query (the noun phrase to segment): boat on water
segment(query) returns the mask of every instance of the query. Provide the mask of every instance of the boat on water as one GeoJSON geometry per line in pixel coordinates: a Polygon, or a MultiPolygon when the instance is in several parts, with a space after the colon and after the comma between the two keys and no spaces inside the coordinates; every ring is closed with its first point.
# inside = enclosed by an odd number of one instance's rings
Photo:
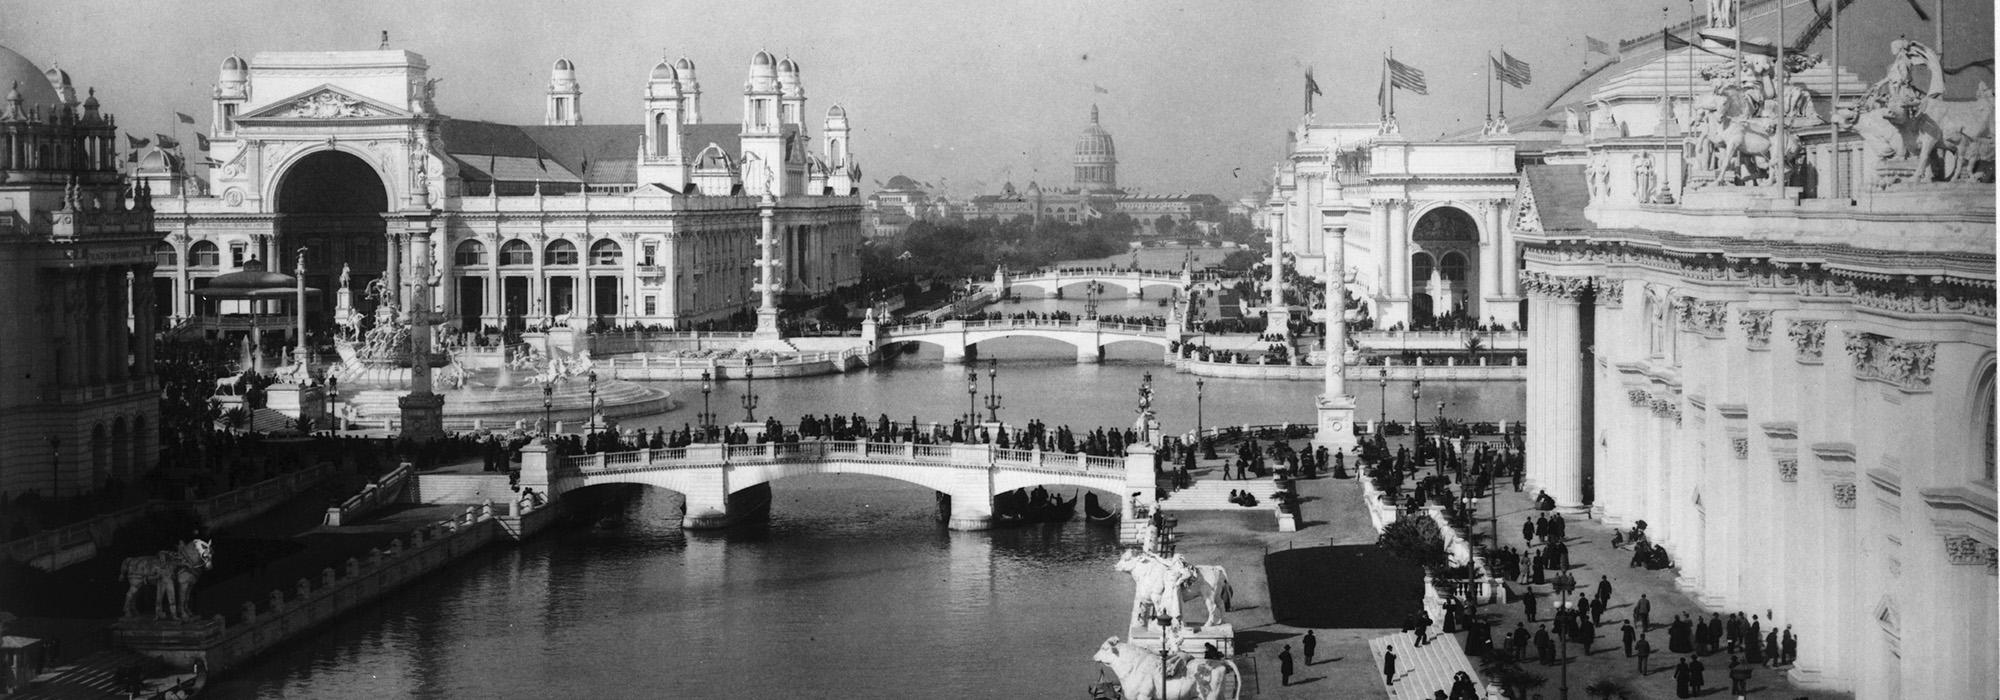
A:
{"type": "Polygon", "coordinates": [[[1085,501],[1084,505],[1085,515],[1089,522],[1116,522],[1121,517],[1119,512],[1103,508],[1100,504],[1098,496],[1094,493],[1085,493],[1084,497],[1085,501]]]}

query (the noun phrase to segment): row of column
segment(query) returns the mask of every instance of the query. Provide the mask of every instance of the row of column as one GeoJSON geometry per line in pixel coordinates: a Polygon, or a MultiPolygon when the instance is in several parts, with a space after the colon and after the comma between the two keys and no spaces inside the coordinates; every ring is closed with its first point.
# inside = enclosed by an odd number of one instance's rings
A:
{"type": "Polygon", "coordinates": [[[55,294],[64,312],[52,320],[58,335],[69,340],[68,346],[56,359],[62,384],[73,387],[118,382],[131,378],[131,366],[150,367],[153,349],[150,342],[134,343],[135,338],[151,338],[153,330],[151,266],[111,266],[59,272],[48,292],[55,294]]]}
{"type": "Polygon", "coordinates": [[[1582,412],[1590,398],[1582,394],[1585,386],[1579,316],[1584,286],[1580,280],[1553,278],[1557,281],[1537,285],[1530,298],[1529,352],[1529,382],[1527,397],[1529,421],[1528,478],[1563,507],[1583,506],[1582,412]]]}

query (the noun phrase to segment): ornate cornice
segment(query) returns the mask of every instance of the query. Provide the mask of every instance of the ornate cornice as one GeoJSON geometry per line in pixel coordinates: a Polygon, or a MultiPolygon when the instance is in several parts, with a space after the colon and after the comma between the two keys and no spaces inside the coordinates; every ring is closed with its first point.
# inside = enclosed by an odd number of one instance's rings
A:
{"type": "Polygon", "coordinates": [[[1556,275],[1539,272],[1523,272],[1521,276],[1521,287],[1531,295],[1574,301],[1578,299],[1590,288],[1592,283],[1590,277],[1556,275]]]}
{"type": "Polygon", "coordinates": [[[1677,311],[1680,330],[1696,333],[1708,338],[1722,338],[1725,332],[1728,303],[1723,301],[1707,301],[1684,296],[1675,300],[1674,305],[1677,311]]]}
{"type": "Polygon", "coordinates": [[[1651,412],[1657,417],[1670,418],[1678,425],[1682,422],[1682,411],[1679,402],[1660,396],[1653,396],[1649,399],[1651,412]]]}
{"type": "Polygon", "coordinates": [[[1823,360],[1823,349],[1825,329],[1825,321],[1813,320],[1795,320],[1790,321],[1788,333],[1796,348],[1798,362],[1806,364],[1820,364],[1823,360]]]}
{"type": "Polygon", "coordinates": [[[1739,324],[1744,330],[1748,349],[1756,351],[1767,351],[1769,347],[1772,313],[1768,310],[1741,309],[1738,316],[1739,324]]]}
{"type": "Polygon", "coordinates": [[[1934,367],[1936,342],[1899,341],[1873,333],[1848,332],[1846,343],[1846,349],[1857,378],[1881,381],[1894,385],[1906,392],[1929,392],[1934,367]]]}
{"type": "Polygon", "coordinates": [[[1591,277],[1591,283],[1596,294],[1596,300],[1601,305],[1609,307],[1622,307],[1624,288],[1622,279],[1600,276],[1591,277]]]}
{"type": "Polygon", "coordinates": [[[1731,438],[1731,446],[1737,460],[1747,460],[1749,451],[1749,441],[1748,437],[1739,436],[1731,438]]]}
{"type": "Polygon", "coordinates": [[[1646,390],[1637,388],[1632,388],[1627,390],[1627,396],[1632,406],[1639,407],[1648,407],[1652,399],[1651,395],[1646,390]]]}

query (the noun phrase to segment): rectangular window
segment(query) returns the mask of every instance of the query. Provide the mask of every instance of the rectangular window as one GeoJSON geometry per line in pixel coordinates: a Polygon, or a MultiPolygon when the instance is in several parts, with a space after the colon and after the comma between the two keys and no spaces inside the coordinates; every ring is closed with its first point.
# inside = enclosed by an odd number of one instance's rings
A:
{"type": "Polygon", "coordinates": [[[653,316],[657,315],[657,297],[653,295],[646,295],[643,299],[644,316],[653,316]]]}
{"type": "Polygon", "coordinates": [[[656,259],[658,248],[657,242],[645,242],[642,247],[642,257],[641,264],[647,266],[652,266],[657,264],[656,259]]]}
{"type": "Polygon", "coordinates": [[[246,244],[239,242],[231,243],[231,267],[240,267],[245,263],[246,244]]]}

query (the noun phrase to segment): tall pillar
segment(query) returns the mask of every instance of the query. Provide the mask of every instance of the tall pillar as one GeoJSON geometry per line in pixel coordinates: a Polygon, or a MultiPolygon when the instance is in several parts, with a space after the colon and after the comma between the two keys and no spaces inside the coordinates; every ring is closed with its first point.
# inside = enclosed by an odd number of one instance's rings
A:
{"type": "Polygon", "coordinates": [[[506,315],[503,306],[504,302],[503,279],[500,273],[500,247],[503,241],[497,232],[486,236],[487,248],[491,253],[487,268],[487,282],[485,286],[482,323],[500,327],[505,325],[506,315]]]}
{"type": "Polygon", "coordinates": [[[188,242],[183,242],[176,258],[174,296],[172,303],[174,311],[174,320],[178,322],[194,315],[194,308],[192,293],[188,254],[191,247],[188,242]]]}
{"type": "MultiPolygon", "coordinates": [[[[1409,306],[1411,295],[1411,282],[1409,278],[1409,242],[1407,222],[1409,204],[1408,200],[1390,200],[1386,204],[1388,222],[1385,232],[1389,246],[1389,274],[1382,291],[1392,299],[1400,300],[1398,319],[1406,323],[1412,318],[1409,306]]],[[[1385,318],[1384,323],[1392,323],[1385,318]]]]}
{"type": "Polygon", "coordinates": [[[620,304],[618,314],[620,322],[632,322],[639,309],[635,306],[641,302],[636,298],[638,287],[637,262],[642,249],[638,242],[638,234],[633,232],[620,233],[621,246],[622,278],[619,291],[620,304]]]}
{"type": "Polygon", "coordinates": [[[533,275],[530,280],[529,298],[531,301],[530,308],[523,310],[529,326],[534,326],[554,317],[556,310],[550,306],[544,254],[547,238],[546,234],[537,233],[534,237],[533,249],[531,253],[533,265],[533,275]]]}
{"type": "Polygon", "coordinates": [[[1527,427],[1525,469],[1527,482],[1537,487],[1548,482],[1547,471],[1545,467],[1550,450],[1551,429],[1546,408],[1551,387],[1550,354],[1546,352],[1547,299],[1536,286],[1529,298],[1529,313],[1532,321],[1528,327],[1527,386],[1525,397],[1527,427]]]}
{"type": "Polygon", "coordinates": [[[1499,242],[1495,252],[1499,264],[1500,280],[1500,294],[1508,299],[1518,298],[1520,294],[1519,282],[1520,272],[1512,227],[1506,224],[1504,200],[1496,200],[1496,207],[1501,222],[1496,231],[1496,238],[1499,242]]]}
{"type": "MultiPolygon", "coordinates": [[[[1266,283],[1267,292],[1265,333],[1289,337],[1289,308],[1285,302],[1283,291],[1283,280],[1284,238],[1289,229],[1281,223],[1280,227],[1271,234],[1271,265],[1270,276],[1266,283]]],[[[1278,217],[1282,223],[1285,216],[1281,213],[1278,217]]]]}
{"type": "Polygon", "coordinates": [[[399,301],[409,295],[403,286],[403,236],[400,232],[391,231],[385,234],[385,243],[387,247],[387,263],[383,272],[385,279],[385,288],[396,294],[399,301]]]}
{"type": "Polygon", "coordinates": [[[1550,304],[1553,313],[1548,348],[1554,371],[1553,431],[1552,480],[1547,489],[1559,506],[1572,507],[1582,504],[1582,411],[1587,399],[1581,394],[1583,385],[1578,290],[1567,289],[1550,304]]]}
{"type": "Polygon", "coordinates": [[[1497,317],[1493,303],[1501,294],[1501,273],[1500,237],[1502,200],[1495,199],[1483,201],[1481,209],[1484,233],[1482,246],[1480,250],[1480,279],[1478,287],[1478,316],[1473,319],[1481,323],[1487,315],[1497,317]]]}
{"type": "Polygon", "coordinates": [[[767,192],[760,200],[761,231],[758,240],[760,255],[757,264],[760,274],[760,281],[752,288],[759,293],[758,324],[754,336],[761,339],[778,339],[782,337],[778,325],[778,310],[775,304],[777,292],[781,289],[775,268],[784,265],[777,257],[776,240],[774,231],[775,199],[767,192]]]}
{"type": "Polygon", "coordinates": [[[451,321],[454,325],[461,316],[459,305],[459,284],[456,267],[455,252],[450,244],[450,237],[441,225],[431,236],[432,254],[431,262],[436,266],[436,275],[440,285],[433,293],[433,311],[440,314],[435,321],[451,321]]]}
{"type": "Polygon", "coordinates": [[[1328,262],[1326,281],[1326,357],[1323,375],[1323,394],[1319,397],[1317,407],[1317,432],[1314,442],[1330,450],[1343,451],[1356,446],[1353,430],[1355,400],[1345,389],[1347,330],[1344,316],[1347,299],[1346,289],[1341,271],[1345,270],[1345,243],[1346,223],[1325,225],[1325,252],[1328,262]]]}
{"type": "Polygon", "coordinates": [[[400,437],[425,442],[444,437],[442,421],[444,398],[432,391],[432,333],[433,319],[431,297],[435,290],[432,277],[430,250],[430,216],[425,212],[406,215],[405,225],[411,250],[409,257],[418,264],[412,269],[410,292],[403,300],[409,328],[411,367],[410,392],[398,400],[402,422],[400,437]]]}

